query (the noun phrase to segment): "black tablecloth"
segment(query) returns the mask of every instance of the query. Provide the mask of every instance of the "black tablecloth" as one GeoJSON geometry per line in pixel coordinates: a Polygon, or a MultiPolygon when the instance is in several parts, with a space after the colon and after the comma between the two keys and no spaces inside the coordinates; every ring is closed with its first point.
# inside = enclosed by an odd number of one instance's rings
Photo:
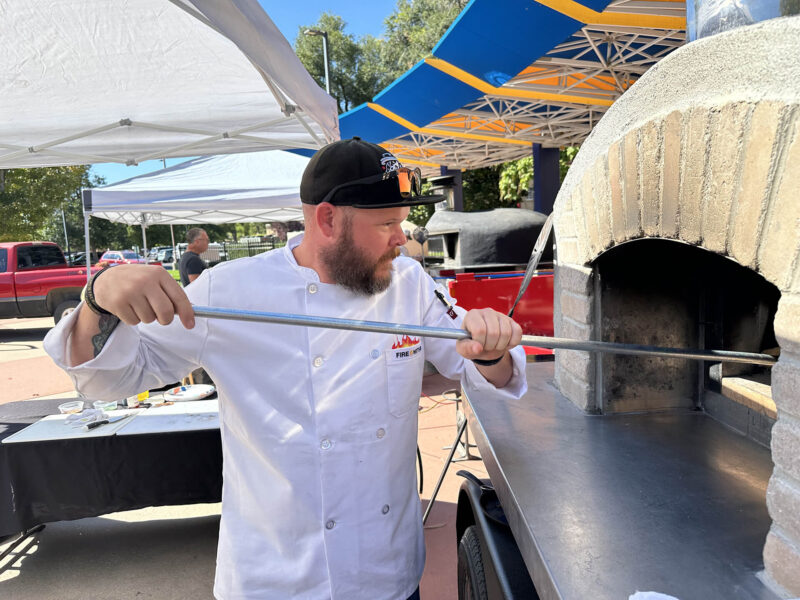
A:
{"type": "MultiPolygon", "coordinates": [[[[220,501],[222,485],[222,457],[220,431],[213,430],[32,442],[0,444],[0,537],[23,531],[40,523],[75,519],[152,506],[173,505],[220,501]]],[[[0,441],[47,415],[58,413],[57,405],[70,399],[21,401],[0,405],[0,441]]]]}

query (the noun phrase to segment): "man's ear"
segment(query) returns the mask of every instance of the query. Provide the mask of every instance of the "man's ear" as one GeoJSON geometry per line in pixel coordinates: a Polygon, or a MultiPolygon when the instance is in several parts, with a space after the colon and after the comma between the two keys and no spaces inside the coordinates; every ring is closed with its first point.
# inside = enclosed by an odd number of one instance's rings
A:
{"type": "Polygon", "coordinates": [[[315,213],[314,212],[315,224],[324,238],[333,239],[335,236],[335,221],[339,215],[336,215],[336,208],[330,203],[325,202],[316,206],[315,213]]]}

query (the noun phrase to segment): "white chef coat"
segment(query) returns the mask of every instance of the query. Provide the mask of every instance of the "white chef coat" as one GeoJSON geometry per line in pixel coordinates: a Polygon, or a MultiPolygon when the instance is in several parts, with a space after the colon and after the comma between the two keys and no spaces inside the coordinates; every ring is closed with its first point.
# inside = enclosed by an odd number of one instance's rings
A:
{"type": "MultiPolygon", "coordinates": [[[[202,365],[218,387],[224,468],[223,498],[214,593],[218,599],[285,599],[405,600],[417,588],[424,566],[424,543],[415,467],[418,408],[424,360],[432,362],[446,377],[459,378],[469,390],[494,390],[472,364],[456,353],[453,340],[201,318],[187,331],[176,318],[168,327],[155,323],[133,327],[120,323],[97,358],[68,369],[68,338],[80,308],[47,335],[44,347],[72,378],[78,390],[91,399],[114,399],[171,383],[202,365]]],[[[371,297],[358,296],[338,285],[322,283],[315,271],[298,265],[291,250],[301,241],[298,235],[286,248],[220,265],[206,271],[186,289],[192,304],[459,328],[464,309],[454,321],[434,294],[435,283],[412,258],[397,257],[390,289],[371,297]]],[[[523,348],[513,349],[514,374],[510,383],[496,394],[501,398],[519,397],[526,391],[523,348]]]]}

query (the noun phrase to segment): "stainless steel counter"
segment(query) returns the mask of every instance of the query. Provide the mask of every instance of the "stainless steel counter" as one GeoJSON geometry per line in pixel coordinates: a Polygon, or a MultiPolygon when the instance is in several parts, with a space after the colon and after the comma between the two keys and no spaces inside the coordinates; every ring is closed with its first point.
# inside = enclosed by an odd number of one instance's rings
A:
{"type": "Polygon", "coordinates": [[[528,365],[529,392],[520,401],[504,402],[492,397],[467,394],[471,428],[539,594],[543,599],[596,600],[625,600],[636,591],[657,591],[685,600],[776,599],[755,575],[763,569],[762,548],[771,522],[766,510],[765,489],[772,470],[771,453],[701,413],[691,412],[603,416],[589,416],[580,411],[558,392],[552,383],[554,363],[532,363],[528,365]]]}

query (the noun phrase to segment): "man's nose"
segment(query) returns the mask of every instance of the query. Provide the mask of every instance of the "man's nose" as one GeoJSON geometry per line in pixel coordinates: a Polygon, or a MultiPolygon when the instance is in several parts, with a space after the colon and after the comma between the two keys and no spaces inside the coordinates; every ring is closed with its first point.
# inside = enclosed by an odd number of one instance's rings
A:
{"type": "Polygon", "coordinates": [[[402,229],[399,224],[393,229],[392,234],[391,243],[395,246],[403,246],[406,242],[406,237],[402,229]]]}

